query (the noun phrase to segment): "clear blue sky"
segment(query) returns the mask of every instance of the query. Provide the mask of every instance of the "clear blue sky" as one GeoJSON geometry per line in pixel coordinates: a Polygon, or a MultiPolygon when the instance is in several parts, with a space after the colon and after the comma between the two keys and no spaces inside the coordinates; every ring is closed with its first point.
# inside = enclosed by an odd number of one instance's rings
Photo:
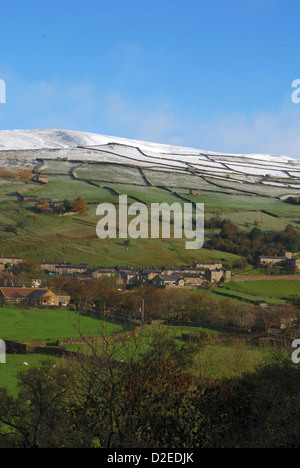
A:
{"type": "Polygon", "coordinates": [[[86,131],[129,138],[134,138],[227,152],[259,152],[283,154],[300,159],[300,105],[291,102],[292,80],[300,78],[300,0],[294,0],[68,0],[10,0],[0,5],[0,79],[5,80],[7,88],[7,103],[0,105],[0,129],[57,128],[86,131]]]}

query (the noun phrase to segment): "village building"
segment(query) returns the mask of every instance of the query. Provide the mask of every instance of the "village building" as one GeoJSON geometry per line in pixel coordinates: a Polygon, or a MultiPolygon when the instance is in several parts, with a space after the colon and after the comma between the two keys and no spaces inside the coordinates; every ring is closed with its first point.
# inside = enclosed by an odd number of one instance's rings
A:
{"type": "Polygon", "coordinates": [[[37,202],[38,200],[38,196],[36,195],[23,195],[18,193],[18,200],[21,202],[37,202]]]}
{"type": "Polygon", "coordinates": [[[77,274],[84,273],[88,270],[88,266],[87,264],[71,265],[73,264],[69,265],[60,265],[55,267],[55,273],[60,275],[63,276],[72,275],[77,274]]]}
{"type": "Polygon", "coordinates": [[[205,273],[205,269],[201,268],[203,269],[196,268],[192,266],[184,266],[180,268],[183,275],[189,274],[193,274],[200,275],[205,273]]]}
{"type": "Polygon", "coordinates": [[[138,274],[139,280],[141,283],[146,284],[150,283],[157,275],[161,274],[162,270],[161,268],[147,268],[145,269],[141,269],[138,274]]]}
{"type": "Polygon", "coordinates": [[[36,205],[35,204],[35,209],[39,211],[43,211],[43,213],[49,213],[47,214],[53,213],[60,214],[65,212],[65,209],[64,202],[59,201],[58,199],[44,198],[40,198],[39,200],[38,198],[36,205]]]}
{"type": "Polygon", "coordinates": [[[119,276],[123,281],[123,284],[125,284],[128,286],[133,286],[137,285],[139,281],[139,277],[138,276],[135,272],[131,271],[127,271],[120,273],[119,276]]]}
{"type": "Polygon", "coordinates": [[[185,287],[186,286],[198,286],[202,285],[205,281],[205,279],[204,275],[190,274],[185,274],[183,277],[185,287]]]}
{"type": "Polygon", "coordinates": [[[299,259],[293,258],[293,256],[292,252],[288,251],[283,251],[277,256],[278,255],[272,256],[260,256],[259,259],[259,265],[264,266],[272,265],[271,266],[277,265],[282,266],[286,265],[290,265],[294,266],[295,270],[296,271],[300,271],[300,261],[299,259]]]}
{"type": "Polygon", "coordinates": [[[97,267],[95,266],[90,272],[95,279],[98,279],[102,277],[109,277],[113,276],[117,274],[117,270],[116,267],[97,267]]]}
{"type": "Polygon", "coordinates": [[[195,196],[201,196],[202,194],[202,190],[198,189],[190,189],[190,195],[195,196]]]}
{"type": "Polygon", "coordinates": [[[10,265],[13,266],[18,265],[18,264],[23,262],[23,260],[21,257],[7,256],[3,256],[3,253],[0,258],[0,264],[6,265],[10,265]]]}
{"type": "Polygon", "coordinates": [[[44,261],[40,263],[40,266],[43,271],[55,272],[56,268],[58,268],[61,266],[69,266],[73,265],[71,263],[63,262],[48,262],[44,261]]]}
{"type": "Polygon", "coordinates": [[[66,262],[47,262],[43,261],[40,265],[40,266],[43,271],[50,272],[64,276],[69,275],[83,273],[87,272],[88,268],[88,264],[82,263],[83,264],[73,265],[72,263],[66,262]]]}
{"type": "Polygon", "coordinates": [[[163,265],[161,270],[161,274],[164,275],[173,275],[175,270],[176,269],[172,266],[168,265],[163,265]]]}
{"type": "Polygon", "coordinates": [[[223,267],[222,263],[218,262],[202,262],[194,261],[193,266],[193,267],[198,269],[213,270],[222,269],[223,267]]]}
{"type": "Polygon", "coordinates": [[[231,279],[231,274],[230,270],[223,270],[217,269],[219,270],[206,270],[205,272],[205,276],[207,280],[211,283],[216,283],[220,282],[224,277],[224,281],[230,281],[231,279]]]}
{"type": "Polygon", "coordinates": [[[60,293],[57,293],[58,300],[59,302],[59,306],[63,306],[65,307],[70,304],[71,297],[68,295],[60,293]]]}
{"type": "Polygon", "coordinates": [[[291,264],[294,266],[296,272],[300,272],[300,259],[292,258],[294,259],[290,259],[289,262],[291,264]]]}
{"type": "MultiPolygon", "coordinates": [[[[21,304],[30,306],[39,307],[59,306],[61,301],[59,296],[47,289],[19,287],[0,287],[0,304],[6,303],[21,304]]],[[[64,302],[66,298],[64,295],[64,302]]]]}
{"type": "Polygon", "coordinates": [[[169,287],[184,286],[184,280],[182,277],[174,275],[156,275],[152,280],[151,282],[154,286],[159,287],[169,287]]]}

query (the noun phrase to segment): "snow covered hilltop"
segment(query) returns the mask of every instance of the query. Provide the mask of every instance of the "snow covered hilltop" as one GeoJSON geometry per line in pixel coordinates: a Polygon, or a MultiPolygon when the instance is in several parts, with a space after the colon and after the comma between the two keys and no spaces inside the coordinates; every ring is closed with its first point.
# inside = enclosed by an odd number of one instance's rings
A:
{"type": "Polygon", "coordinates": [[[187,180],[195,182],[195,188],[201,188],[202,184],[196,184],[195,176],[205,184],[213,184],[220,187],[238,184],[258,184],[275,188],[289,189],[289,193],[300,192],[300,160],[293,159],[279,155],[257,154],[227,154],[192,148],[147,142],[97,134],[74,131],[48,129],[50,130],[8,130],[0,131],[0,166],[29,166],[35,164],[38,159],[44,161],[51,160],[100,164],[118,165],[118,171],[122,171],[127,166],[149,171],[151,175],[160,173],[160,179],[173,177],[180,178],[180,186],[191,188],[190,184],[182,184],[183,176],[187,180]]]}
{"type": "Polygon", "coordinates": [[[292,163],[298,161],[287,157],[278,155],[260,154],[233,154],[219,153],[200,149],[147,142],[145,141],[135,140],[84,132],[65,130],[46,129],[44,130],[4,130],[0,131],[0,151],[23,150],[65,149],[75,148],[79,146],[84,146],[91,147],[113,144],[139,148],[147,152],[152,152],[156,154],[191,155],[198,155],[223,156],[227,158],[244,157],[254,159],[260,159],[266,162],[269,161],[275,162],[292,163]]]}

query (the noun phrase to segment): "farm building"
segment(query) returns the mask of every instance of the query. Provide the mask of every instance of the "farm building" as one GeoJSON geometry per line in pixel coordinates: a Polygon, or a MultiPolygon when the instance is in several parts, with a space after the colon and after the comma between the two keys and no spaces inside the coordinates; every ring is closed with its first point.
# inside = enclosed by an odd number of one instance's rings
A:
{"type": "Polygon", "coordinates": [[[37,202],[38,200],[38,196],[36,195],[25,195],[19,194],[18,193],[19,201],[26,202],[37,202]]]}
{"type": "Polygon", "coordinates": [[[292,253],[288,251],[283,251],[278,257],[277,255],[273,256],[260,256],[259,259],[259,264],[264,266],[269,265],[273,266],[274,265],[278,264],[279,265],[285,265],[289,264],[294,266],[296,271],[300,271],[300,260],[293,257],[292,253]]]}
{"type": "Polygon", "coordinates": [[[0,304],[7,303],[20,304],[32,306],[36,307],[39,306],[45,307],[50,306],[60,306],[60,296],[58,296],[51,291],[47,289],[43,289],[20,287],[0,287],[0,304]]]}
{"type": "Polygon", "coordinates": [[[195,274],[191,273],[193,274],[185,274],[184,277],[183,276],[185,286],[189,286],[187,285],[194,286],[198,286],[202,284],[205,280],[205,279],[203,275],[195,274]]]}
{"type": "Polygon", "coordinates": [[[219,270],[206,270],[205,275],[206,278],[209,282],[214,283],[218,283],[224,277],[225,282],[226,281],[230,281],[231,279],[231,271],[229,270],[223,270],[217,269],[219,270]]]}
{"type": "Polygon", "coordinates": [[[193,266],[194,268],[198,269],[213,270],[222,269],[223,266],[222,263],[218,262],[202,262],[194,261],[193,266]]]}
{"type": "Polygon", "coordinates": [[[190,189],[190,195],[195,196],[201,196],[202,194],[202,190],[198,189],[190,189]]]}
{"type": "Polygon", "coordinates": [[[20,257],[9,256],[5,256],[1,255],[0,260],[0,264],[9,265],[18,265],[18,264],[23,262],[23,259],[20,257]]]}
{"type": "Polygon", "coordinates": [[[175,275],[156,275],[151,281],[154,286],[159,287],[171,287],[184,286],[184,282],[183,278],[180,277],[175,275]]]}

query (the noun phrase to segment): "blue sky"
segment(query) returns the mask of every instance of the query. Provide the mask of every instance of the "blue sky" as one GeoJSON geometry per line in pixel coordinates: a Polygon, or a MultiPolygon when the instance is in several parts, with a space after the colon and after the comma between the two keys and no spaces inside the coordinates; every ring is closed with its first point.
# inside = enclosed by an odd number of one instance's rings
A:
{"type": "Polygon", "coordinates": [[[227,152],[258,152],[280,154],[300,158],[300,105],[292,102],[292,81],[300,78],[300,0],[122,0],[51,0],[11,0],[0,4],[0,79],[4,79],[7,87],[6,104],[0,104],[0,129],[58,128],[84,131],[227,152]]]}

